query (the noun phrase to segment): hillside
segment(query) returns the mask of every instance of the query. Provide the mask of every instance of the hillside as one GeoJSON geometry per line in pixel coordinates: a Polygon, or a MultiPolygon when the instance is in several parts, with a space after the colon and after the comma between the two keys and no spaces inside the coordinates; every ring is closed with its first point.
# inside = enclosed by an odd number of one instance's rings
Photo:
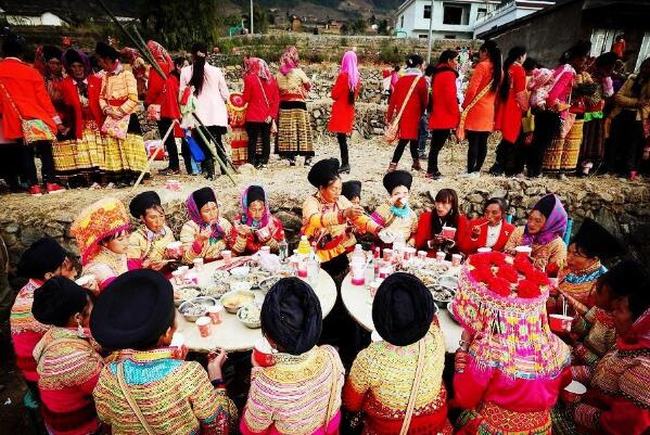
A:
{"type": "MultiPolygon", "coordinates": [[[[384,17],[392,14],[395,9],[404,1],[402,0],[316,0],[310,1],[288,0],[255,0],[255,4],[268,8],[278,9],[282,13],[294,14],[300,16],[308,15],[315,16],[321,19],[327,18],[344,20],[354,16],[362,16],[367,17],[374,15],[377,17],[384,17]]],[[[230,3],[244,11],[250,6],[248,0],[230,0],[224,3],[230,3]]]]}

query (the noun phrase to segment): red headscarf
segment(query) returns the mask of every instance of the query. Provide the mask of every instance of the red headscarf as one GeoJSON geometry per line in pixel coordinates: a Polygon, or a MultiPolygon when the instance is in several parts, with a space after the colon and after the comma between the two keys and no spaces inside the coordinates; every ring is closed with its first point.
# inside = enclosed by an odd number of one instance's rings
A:
{"type": "Polygon", "coordinates": [[[174,70],[174,63],[171,57],[167,51],[162,45],[155,41],[150,40],[147,42],[147,46],[154,58],[165,74],[168,74],[174,70]]]}
{"type": "Polygon", "coordinates": [[[266,62],[262,59],[254,57],[249,58],[245,59],[245,75],[250,75],[248,74],[259,76],[263,80],[267,81],[271,79],[272,75],[270,70],[266,62]]]}

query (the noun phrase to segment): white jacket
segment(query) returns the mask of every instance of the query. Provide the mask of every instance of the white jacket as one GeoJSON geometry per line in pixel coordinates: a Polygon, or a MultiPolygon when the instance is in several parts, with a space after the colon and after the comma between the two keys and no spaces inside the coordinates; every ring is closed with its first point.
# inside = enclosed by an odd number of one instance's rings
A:
{"type": "MultiPolygon", "coordinates": [[[[204,83],[200,93],[196,99],[196,108],[195,112],[205,126],[217,126],[228,127],[228,118],[226,104],[230,95],[224,76],[219,68],[206,63],[204,69],[204,83]]],[[[191,79],[193,71],[193,65],[182,68],[180,79],[180,87],[179,100],[183,94],[191,79]]],[[[181,126],[185,128],[194,126],[195,122],[194,118],[190,115],[184,115],[181,126]]]]}

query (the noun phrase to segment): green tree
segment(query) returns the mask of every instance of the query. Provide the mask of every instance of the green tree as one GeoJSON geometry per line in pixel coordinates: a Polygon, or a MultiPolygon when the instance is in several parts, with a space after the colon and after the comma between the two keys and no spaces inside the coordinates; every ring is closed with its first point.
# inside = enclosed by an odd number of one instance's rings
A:
{"type": "MultiPolygon", "coordinates": [[[[268,30],[270,20],[268,11],[263,7],[254,4],[253,11],[254,23],[254,32],[258,34],[262,34],[267,32],[268,30]]],[[[246,23],[246,27],[250,30],[249,13],[244,15],[246,23]]]]}

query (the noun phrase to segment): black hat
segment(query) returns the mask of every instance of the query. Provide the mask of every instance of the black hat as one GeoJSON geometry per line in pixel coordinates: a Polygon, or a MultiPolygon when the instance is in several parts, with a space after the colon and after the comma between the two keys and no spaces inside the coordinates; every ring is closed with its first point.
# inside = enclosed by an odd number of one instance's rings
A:
{"type": "Polygon", "coordinates": [[[265,202],[265,193],[262,187],[257,185],[251,185],[248,189],[246,198],[247,204],[245,205],[249,206],[252,202],[256,201],[260,201],[265,202]]]}
{"type": "Polygon", "coordinates": [[[22,255],[18,267],[19,273],[22,277],[37,279],[43,279],[46,273],[53,272],[63,264],[67,256],[66,252],[57,241],[49,237],[44,237],[33,243],[22,255]]]}
{"type": "Polygon", "coordinates": [[[66,50],[63,56],[68,67],[74,63],[80,63],[85,65],[84,59],[83,59],[78,51],[74,49],[69,49],[67,50],[66,50]]]}
{"type": "Polygon", "coordinates": [[[61,59],[63,54],[62,50],[57,47],[48,45],[44,46],[42,51],[44,60],[47,62],[52,59],[62,60],[61,59]]]}
{"type": "Polygon", "coordinates": [[[119,54],[117,50],[103,41],[99,41],[96,45],[95,52],[98,56],[103,57],[109,58],[115,60],[119,58],[119,54]]]}
{"type": "Polygon", "coordinates": [[[360,198],[361,194],[362,183],[357,180],[350,180],[342,183],[342,195],[349,200],[351,200],[356,197],[360,198]]]}
{"type": "Polygon", "coordinates": [[[637,317],[645,311],[649,305],[650,298],[648,296],[650,288],[650,282],[648,272],[643,264],[633,260],[624,260],[614,266],[598,279],[598,283],[599,287],[605,284],[610,288],[610,298],[615,299],[629,297],[629,309],[637,317]]]}
{"type": "Polygon", "coordinates": [[[90,324],[92,335],[97,342],[106,350],[116,350],[132,348],[138,350],[147,350],[155,346],[159,339],[173,323],[175,315],[172,284],[160,273],[152,270],[142,269],[127,272],[117,277],[101,294],[96,302],[91,315],[90,324]]]}
{"type": "Polygon", "coordinates": [[[193,192],[192,196],[199,212],[203,206],[209,202],[213,202],[217,203],[216,196],[212,188],[208,187],[204,187],[193,192]]]}
{"type": "Polygon", "coordinates": [[[319,188],[327,186],[339,177],[338,171],[340,166],[339,160],[335,158],[331,158],[325,159],[319,161],[313,165],[308,174],[308,180],[314,187],[319,188]]]}
{"type": "Polygon", "coordinates": [[[399,272],[391,275],[382,282],[376,294],[372,308],[372,317],[376,330],[383,339],[396,346],[405,346],[416,342],[426,335],[431,325],[436,309],[431,293],[423,283],[415,276],[407,273],[399,272]]]}
{"type": "Polygon", "coordinates": [[[309,285],[300,279],[292,277],[293,278],[283,278],[272,287],[266,296],[261,311],[261,322],[263,332],[279,345],[281,351],[295,355],[299,355],[312,349],[316,344],[320,336],[322,328],[322,315],[320,303],[317,296],[309,285]]]}
{"type": "Polygon", "coordinates": [[[591,258],[598,257],[601,259],[606,259],[625,254],[625,249],[618,239],[603,227],[591,218],[585,218],[579,230],[572,240],[580,249],[586,255],[591,258]]]}
{"type": "Polygon", "coordinates": [[[533,209],[538,211],[548,219],[552,212],[555,206],[556,202],[556,196],[552,194],[548,194],[543,197],[534,205],[533,209]]]}
{"type": "Polygon", "coordinates": [[[52,278],[45,282],[42,286],[35,290],[32,308],[32,313],[37,321],[44,324],[62,327],[66,326],[71,316],[77,313],[81,313],[84,309],[87,303],[88,295],[87,291],[68,278],[58,276],[52,278]]]}
{"type": "Polygon", "coordinates": [[[401,186],[405,186],[409,191],[412,184],[413,177],[408,171],[402,170],[397,170],[395,171],[386,173],[383,179],[383,184],[390,195],[396,187],[401,186]]]}
{"type": "Polygon", "coordinates": [[[161,200],[159,196],[156,192],[152,191],[145,191],[135,196],[131,201],[129,205],[129,210],[132,216],[137,219],[145,215],[147,209],[153,208],[155,206],[161,206],[161,200]]]}

